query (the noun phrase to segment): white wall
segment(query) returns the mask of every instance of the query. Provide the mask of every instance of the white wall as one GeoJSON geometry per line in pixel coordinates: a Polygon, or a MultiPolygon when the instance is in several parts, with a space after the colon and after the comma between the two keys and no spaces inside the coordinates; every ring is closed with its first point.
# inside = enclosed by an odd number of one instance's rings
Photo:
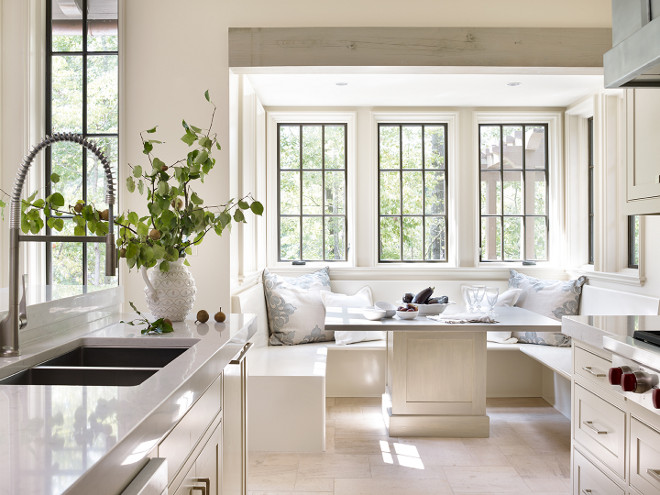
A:
{"type": "MultiPolygon", "coordinates": [[[[178,122],[183,118],[193,122],[202,122],[209,116],[202,94],[208,87],[219,108],[216,128],[223,143],[229,142],[229,80],[227,60],[227,28],[233,27],[362,26],[576,27],[610,27],[611,7],[609,0],[559,0],[552,2],[531,2],[527,0],[466,0],[459,2],[452,0],[336,0],[324,3],[295,0],[276,2],[269,0],[131,0],[123,1],[122,52],[124,59],[122,75],[121,157],[120,184],[127,171],[127,163],[139,163],[142,158],[139,132],[158,123],[172,150],[166,158],[180,157],[178,122]]],[[[21,157],[27,144],[23,138],[16,146],[6,131],[7,121],[19,129],[27,126],[27,121],[13,121],[17,111],[13,106],[26,101],[23,87],[12,69],[21,65],[16,43],[20,38],[25,19],[15,11],[25,0],[1,0],[3,9],[2,44],[2,121],[3,125],[1,175],[4,188],[14,173],[16,156],[21,157]],[[17,59],[5,64],[5,56],[17,59]],[[6,80],[16,83],[7,87],[6,80]]],[[[197,280],[199,292],[197,306],[209,309],[229,302],[230,255],[229,240],[225,237],[206,241],[191,260],[193,273],[197,280]]],[[[206,183],[202,194],[221,200],[228,199],[230,179],[228,151],[226,145],[214,172],[206,183]]],[[[142,282],[138,274],[126,274],[124,268],[122,275],[127,300],[143,301],[142,282]]],[[[135,206],[124,194],[121,209],[135,206]]],[[[0,285],[7,285],[5,276],[0,285]]],[[[8,259],[4,251],[1,260],[8,259]]]]}

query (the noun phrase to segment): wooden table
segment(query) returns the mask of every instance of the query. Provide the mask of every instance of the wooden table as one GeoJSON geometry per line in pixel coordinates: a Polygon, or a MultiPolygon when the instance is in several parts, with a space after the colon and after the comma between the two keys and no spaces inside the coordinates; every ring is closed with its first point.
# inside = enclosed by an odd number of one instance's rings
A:
{"type": "Polygon", "coordinates": [[[560,322],[518,307],[495,308],[493,317],[498,323],[467,323],[451,324],[418,316],[413,320],[402,320],[396,317],[374,321],[364,319],[360,308],[327,308],[325,327],[330,330],[387,331],[388,368],[386,389],[382,400],[383,410],[390,436],[489,437],[489,418],[486,414],[486,362],[487,356],[486,331],[534,331],[561,332],[560,322]]]}

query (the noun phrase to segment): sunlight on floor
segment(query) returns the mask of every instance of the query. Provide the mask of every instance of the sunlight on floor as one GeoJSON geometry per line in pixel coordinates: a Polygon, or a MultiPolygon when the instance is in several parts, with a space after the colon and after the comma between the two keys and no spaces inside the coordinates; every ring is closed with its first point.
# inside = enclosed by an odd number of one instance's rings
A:
{"type": "Polygon", "coordinates": [[[395,454],[393,457],[389,442],[380,440],[380,444],[383,461],[387,464],[394,464],[395,457],[400,466],[424,470],[424,465],[415,445],[394,443],[393,444],[395,454]]]}

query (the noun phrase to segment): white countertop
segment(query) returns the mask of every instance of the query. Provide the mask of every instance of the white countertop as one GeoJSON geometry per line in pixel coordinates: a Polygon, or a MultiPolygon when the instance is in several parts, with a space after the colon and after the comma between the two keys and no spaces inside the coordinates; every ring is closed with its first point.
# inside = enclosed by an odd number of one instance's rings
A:
{"type": "MultiPolygon", "coordinates": [[[[195,345],[141,384],[133,387],[4,385],[0,389],[0,494],[40,495],[60,493],[83,494],[117,494],[134,477],[144,464],[146,456],[211,384],[256,330],[253,315],[230,315],[226,323],[196,325],[191,321],[174,323],[174,333],[154,336],[140,335],[140,328],[118,323],[108,325],[107,318],[29,344],[21,348],[21,356],[17,358],[0,358],[0,375],[4,376],[40,361],[44,354],[56,355],[75,346],[85,339],[107,339],[106,344],[125,343],[129,339],[152,345],[195,345]],[[49,351],[54,347],[60,347],[59,352],[49,351]]],[[[127,320],[135,315],[126,315],[127,320]]]]}

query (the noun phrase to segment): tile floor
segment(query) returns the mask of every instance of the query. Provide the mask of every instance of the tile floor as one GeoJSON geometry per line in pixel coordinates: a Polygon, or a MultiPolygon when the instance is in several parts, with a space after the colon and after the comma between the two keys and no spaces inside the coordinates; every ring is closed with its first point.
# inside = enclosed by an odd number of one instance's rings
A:
{"type": "Polygon", "coordinates": [[[385,495],[394,494],[417,495],[464,495],[509,494],[566,495],[570,494],[570,421],[541,399],[488,399],[488,414],[491,419],[491,437],[486,439],[392,438],[388,436],[381,416],[379,399],[361,398],[328,398],[327,403],[327,429],[326,452],[318,454],[264,453],[250,452],[248,486],[250,495],[385,495]]]}

